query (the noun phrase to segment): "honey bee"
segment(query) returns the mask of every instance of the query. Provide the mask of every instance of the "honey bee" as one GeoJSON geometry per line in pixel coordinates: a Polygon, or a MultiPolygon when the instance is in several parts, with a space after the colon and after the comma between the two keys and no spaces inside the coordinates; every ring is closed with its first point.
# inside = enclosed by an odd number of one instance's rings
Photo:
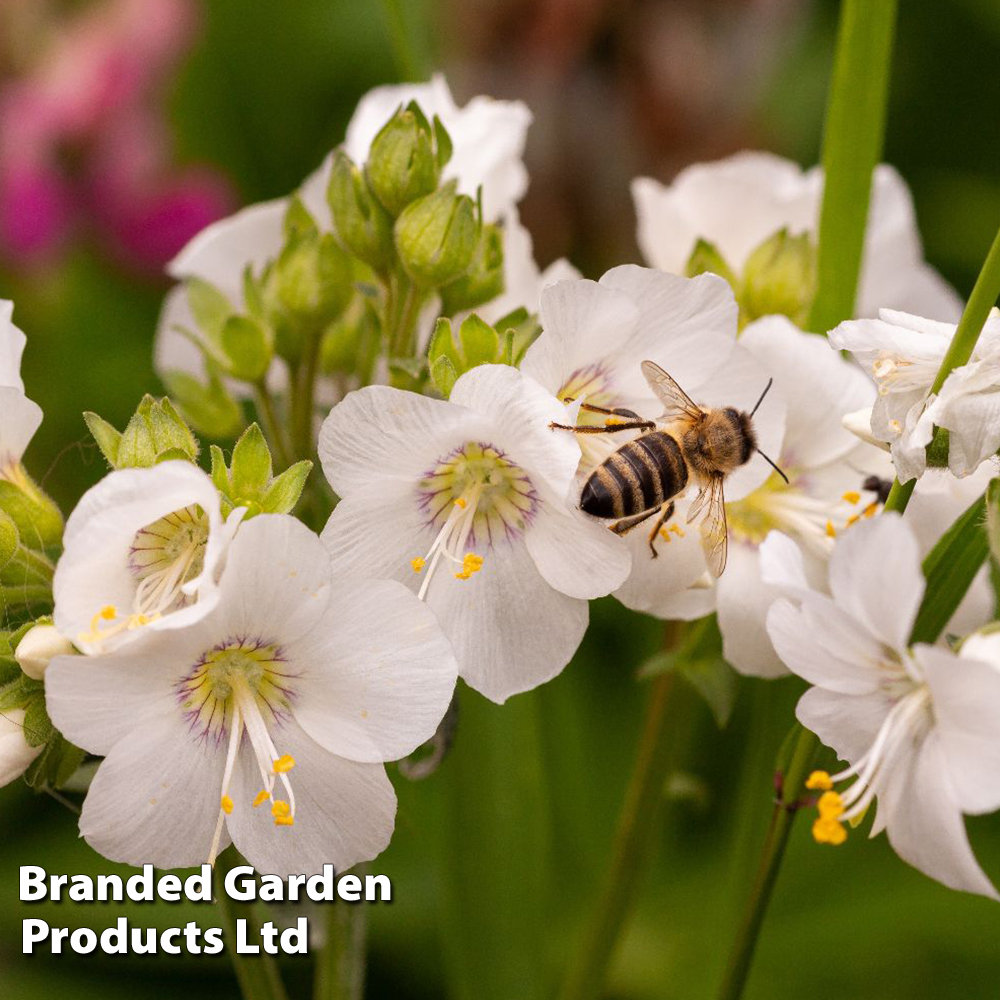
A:
{"type": "Polygon", "coordinates": [[[700,489],[687,514],[688,525],[701,516],[700,533],[709,571],[718,578],[726,566],[728,540],[723,485],[726,477],[749,460],[756,451],[788,482],[786,474],[758,448],[752,419],[774,382],[771,378],[750,413],[732,407],[704,409],[693,402],[670,375],[652,361],[642,362],[643,375],[666,409],[661,423],[648,420],[625,408],[607,409],[581,402],[581,409],[606,415],[605,426],[549,424],[553,428],[589,434],[641,431],[640,435],[622,445],[592,472],[583,486],[579,508],[595,517],[615,521],[610,530],[622,536],[658,512],[657,519],[648,537],[653,559],[657,557],[656,538],[675,510],[674,499],[694,483],[700,489]]]}

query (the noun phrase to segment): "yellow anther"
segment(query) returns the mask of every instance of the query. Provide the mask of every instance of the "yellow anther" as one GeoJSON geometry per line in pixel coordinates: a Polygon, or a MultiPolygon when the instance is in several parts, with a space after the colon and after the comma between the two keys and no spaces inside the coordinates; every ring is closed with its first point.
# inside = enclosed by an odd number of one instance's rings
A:
{"type": "Polygon", "coordinates": [[[256,808],[269,798],[269,793],[266,789],[262,789],[256,796],[251,805],[256,808]]]}
{"type": "Polygon", "coordinates": [[[220,804],[222,811],[228,815],[232,813],[233,809],[233,800],[227,795],[222,795],[220,804]]]}
{"type": "Polygon", "coordinates": [[[296,760],[289,754],[284,754],[273,762],[272,769],[275,774],[286,773],[296,766],[296,760]]]}
{"type": "Polygon", "coordinates": [[[866,518],[870,518],[873,517],[877,510],[877,503],[873,502],[866,507],[863,512],[863,516],[866,518]]]}
{"type": "Polygon", "coordinates": [[[897,420],[894,419],[889,421],[889,425],[890,429],[897,433],[902,432],[902,424],[897,420]]]}
{"type": "Polygon", "coordinates": [[[276,819],[288,817],[291,815],[291,810],[288,802],[281,800],[275,800],[272,806],[272,814],[276,819]]]}
{"type": "Polygon", "coordinates": [[[683,529],[678,525],[676,524],[672,524],[668,526],[668,530],[679,537],[684,537],[685,533],[683,529]]]}
{"type": "Polygon", "coordinates": [[[835,527],[832,522],[833,521],[827,520],[825,528],[825,532],[827,536],[832,538],[836,537],[837,532],[835,527]]]}
{"type": "Polygon", "coordinates": [[[411,566],[414,572],[417,573],[421,572],[421,571],[425,565],[425,559],[421,557],[416,557],[411,560],[411,566]]]}
{"type": "Polygon", "coordinates": [[[472,576],[471,572],[467,571],[461,571],[454,574],[455,578],[459,580],[467,580],[472,576]]]}
{"type": "Polygon", "coordinates": [[[818,811],[821,819],[835,820],[844,813],[843,799],[836,791],[830,790],[825,792],[820,798],[817,804],[818,811]]]}
{"type": "Polygon", "coordinates": [[[806,788],[810,790],[831,790],[833,787],[832,781],[828,772],[820,770],[815,770],[809,776],[806,782],[806,788]]]}
{"type": "Polygon", "coordinates": [[[666,527],[661,527],[659,531],[659,536],[669,543],[672,541],[669,531],[666,527]]]}
{"type": "Polygon", "coordinates": [[[461,509],[465,509],[467,505],[467,500],[463,497],[459,497],[454,500],[454,505],[461,509]]]}
{"type": "Polygon", "coordinates": [[[846,524],[848,527],[856,523],[859,519],[859,515],[851,515],[847,520],[846,524]]]}
{"type": "Polygon", "coordinates": [[[627,422],[622,417],[614,415],[608,415],[604,422],[605,426],[617,426],[627,422]]]}
{"type": "Polygon", "coordinates": [[[851,504],[857,504],[860,500],[861,496],[859,492],[855,491],[847,491],[842,495],[842,499],[851,504]]]}
{"type": "Polygon", "coordinates": [[[117,615],[117,608],[113,605],[105,605],[99,612],[97,617],[107,620],[113,620],[117,615]]]}
{"type": "Polygon", "coordinates": [[[839,845],[844,843],[847,837],[847,832],[839,821],[835,819],[829,819],[819,818],[813,823],[812,832],[815,840],[819,843],[824,843],[834,845],[839,845]]]}
{"type": "Polygon", "coordinates": [[[465,555],[463,559],[463,569],[455,574],[455,579],[465,580],[469,579],[471,575],[481,570],[484,561],[483,557],[471,552],[465,555]]]}
{"type": "Polygon", "coordinates": [[[276,817],[274,821],[275,826],[294,826],[294,818],[290,815],[288,816],[276,817]]]}

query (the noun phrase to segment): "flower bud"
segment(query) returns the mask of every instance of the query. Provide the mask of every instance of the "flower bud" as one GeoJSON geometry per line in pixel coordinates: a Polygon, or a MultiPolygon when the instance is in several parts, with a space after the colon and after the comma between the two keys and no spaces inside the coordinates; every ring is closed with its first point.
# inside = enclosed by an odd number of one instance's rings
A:
{"type": "Polygon", "coordinates": [[[17,662],[26,675],[35,680],[42,680],[50,660],[57,656],[74,654],[76,651],[72,643],[61,635],[53,624],[35,624],[20,640],[14,654],[17,662]]]}
{"type": "MultiPolygon", "coordinates": [[[[111,453],[104,454],[116,469],[149,467],[161,461],[178,458],[194,461],[199,453],[198,443],[187,424],[166,396],[158,401],[148,393],[140,403],[135,413],[118,439],[117,447],[112,446],[111,453]]],[[[106,426],[102,430],[106,439],[106,426]]]]}
{"type": "MultiPolygon", "coordinates": [[[[39,550],[57,546],[61,543],[63,528],[63,517],[56,504],[31,478],[20,464],[7,468],[4,477],[0,477],[0,510],[12,523],[19,536],[20,543],[30,549],[39,550]]],[[[0,549],[5,550],[5,540],[0,541],[0,549]]],[[[9,528],[3,534],[9,534],[9,528]]]]}
{"type": "Polygon", "coordinates": [[[410,204],[398,218],[394,230],[397,251],[404,267],[418,285],[428,288],[443,286],[457,279],[468,270],[479,239],[479,226],[473,201],[468,196],[456,194],[457,182],[452,180],[437,191],[410,204]]]}
{"type": "Polygon", "coordinates": [[[29,766],[43,749],[42,745],[31,747],[26,741],[23,728],[25,715],[24,709],[11,709],[0,713],[0,786],[8,784],[20,776],[29,766]]]}
{"type": "Polygon", "coordinates": [[[800,326],[805,325],[816,291],[817,278],[816,251],[809,235],[805,233],[792,237],[786,229],[781,229],[757,247],[748,257],[738,298],[741,310],[741,326],[761,316],[783,314],[800,326]]]}
{"type": "Polygon", "coordinates": [[[244,418],[240,405],[227,390],[214,366],[210,364],[210,373],[207,385],[190,375],[180,371],[163,372],[161,376],[170,396],[186,419],[196,430],[208,436],[224,439],[235,437],[244,425],[244,418]]]}
{"type": "Polygon", "coordinates": [[[400,108],[375,137],[371,145],[365,172],[369,187],[389,213],[395,217],[411,202],[435,190],[439,181],[440,170],[435,152],[431,127],[417,105],[412,104],[407,108],[400,108]]]}
{"type": "Polygon", "coordinates": [[[334,153],[327,195],[336,231],[341,243],[354,255],[379,272],[386,272],[393,258],[392,218],[370,191],[363,175],[347,154],[339,150],[334,153]]]}
{"type": "Polygon", "coordinates": [[[505,288],[504,265],[504,247],[502,230],[494,225],[483,226],[482,234],[468,270],[465,274],[441,289],[442,314],[449,315],[476,308],[502,294],[505,288]]]}
{"type": "Polygon", "coordinates": [[[738,283],[732,270],[726,262],[714,244],[702,239],[698,239],[686,264],[685,273],[686,277],[694,277],[704,273],[712,273],[725,279],[736,292],[738,283]]]}

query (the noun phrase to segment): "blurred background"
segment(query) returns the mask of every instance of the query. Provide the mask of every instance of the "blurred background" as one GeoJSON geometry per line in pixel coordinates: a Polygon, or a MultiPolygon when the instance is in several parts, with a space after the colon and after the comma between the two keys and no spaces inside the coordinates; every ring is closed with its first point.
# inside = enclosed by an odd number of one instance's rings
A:
{"type": "MultiPolygon", "coordinates": [[[[521,209],[542,265],[563,254],[594,278],[610,265],[639,259],[628,182],[639,173],[668,179],[685,165],[747,148],[767,148],[811,166],[817,159],[838,4],[821,0],[414,0],[399,5],[347,0],[0,0],[0,297],[15,299],[15,320],[28,334],[24,381],[46,416],[26,463],[67,511],[105,469],[79,415],[92,408],[120,427],[145,391],[159,390],[151,366],[151,337],[164,289],[163,264],[200,228],[238,206],[290,191],[338,141],[359,95],[375,85],[441,67],[460,103],[478,93],[526,100],[535,114],[526,154],[532,185],[521,209]],[[410,56],[400,59],[392,40],[403,30],[412,40],[410,56]]],[[[658,646],[661,626],[605,601],[594,605],[592,629],[574,664],[547,687],[497,708],[463,696],[456,749],[433,778],[412,785],[395,776],[401,804],[393,846],[372,867],[393,877],[395,902],[370,909],[370,999],[531,1000],[551,995],[602,874],[633,757],[647,688],[636,669],[658,646]]],[[[692,1000],[713,995],[767,820],[774,760],[799,690],[789,682],[737,684],[732,720],[721,733],[704,702],[679,688],[671,716],[677,739],[658,838],[605,991],[614,1000],[692,1000]]],[[[759,1000],[803,996],[816,1000],[984,1000],[1000,995],[1000,914],[993,903],[949,892],[903,865],[884,843],[855,835],[839,850],[817,847],[799,822],[776,892],[747,996],[759,1000]]],[[[966,295],[1000,218],[1000,132],[987,112],[1000,106],[1000,7],[995,0],[911,0],[901,5],[885,155],[912,185],[928,258],[966,295]]],[[[0,790],[0,995],[15,1000],[46,999],[65,989],[82,1000],[167,996],[234,998],[239,995],[225,959],[20,956],[20,920],[39,915],[58,925],[105,927],[123,911],[136,926],[219,923],[210,907],[183,905],[19,905],[16,865],[30,862],[60,873],[115,871],[76,838],[75,817],[58,804],[15,787],[0,790]]],[[[988,873],[1000,881],[1000,817],[970,821],[970,834],[988,873]]],[[[309,991],[309,961],[294,959],[286,967],[294,997],[309,991]]]]}

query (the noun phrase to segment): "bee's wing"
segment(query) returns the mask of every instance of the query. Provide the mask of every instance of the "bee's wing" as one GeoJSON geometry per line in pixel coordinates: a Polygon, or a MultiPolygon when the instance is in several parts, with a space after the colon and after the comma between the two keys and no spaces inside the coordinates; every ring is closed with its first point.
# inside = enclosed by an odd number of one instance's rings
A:
{"type": "Polygon", "coordinates": [[[695,502],[696,504],[703,494],[707,497],[707,512],[700,526],[702,545],[710,573],[715,577],[721,576],[725,568],[727,559],[728,533],[724,499],[723,477],[716,475],[712,480],[708,490],[703,492],[695,502]]]}
{"type": "Polygon", "coordinates": [[[650,387],[664,405],[665,409],[665,417],[667,421],[682,416],[693,418],[701,417],[703,410],[691,400],[672,377],[654,362],[647,360],[642,362],[641,367],[645,378],[650,387]]]}

